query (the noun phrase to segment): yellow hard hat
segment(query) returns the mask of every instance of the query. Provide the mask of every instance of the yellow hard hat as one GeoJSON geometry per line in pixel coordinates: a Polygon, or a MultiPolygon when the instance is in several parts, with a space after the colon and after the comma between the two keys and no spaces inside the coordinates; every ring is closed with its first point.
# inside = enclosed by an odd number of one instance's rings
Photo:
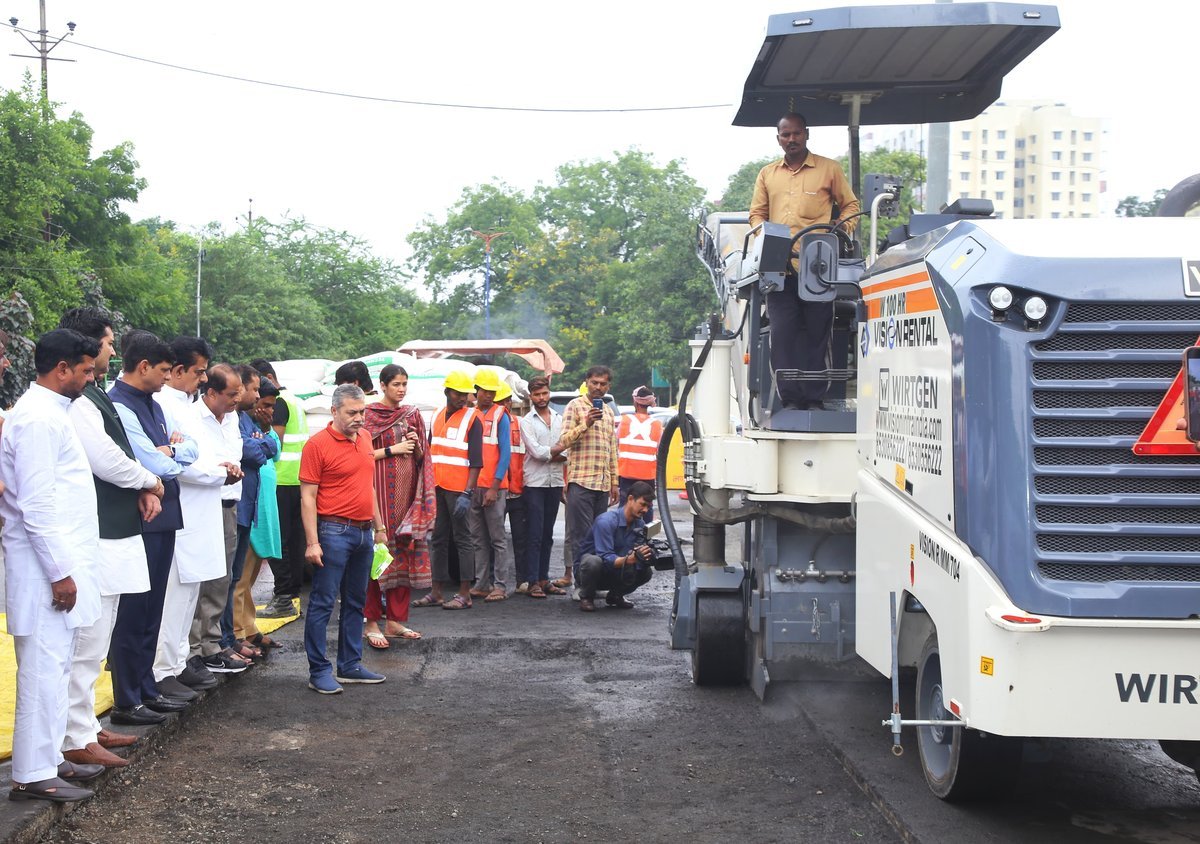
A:
{"type": "Polygon", "coordinates": [[[447,374],[444,383],[444,389],[450,389],[462,393],[472,393],[474,388],[472,378],[467,372],[460,370],[454,370],[447,374]]]}
{"type": "Polygon", "coordinates": [[[481,389],[489,391],[498,391],[500,387],[500,381],[495,371],[490,369],[479,368],[476,372],[474,380],[474,386],[481,389]]]}
{"type": "Polygon", "coordinates": [[[502,381],[495,393],[494,400],[497,403],[512,397],[512,391],[508,384],[502,381]]]}

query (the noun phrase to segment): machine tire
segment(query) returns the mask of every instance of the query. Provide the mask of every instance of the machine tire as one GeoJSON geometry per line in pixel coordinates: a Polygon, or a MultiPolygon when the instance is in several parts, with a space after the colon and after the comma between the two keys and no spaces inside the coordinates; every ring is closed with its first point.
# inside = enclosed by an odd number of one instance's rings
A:
{"type": "Polygon", "coordinates": [[[738,685],[745,682],[748,670],[747,659],[745,605],[741,592],[708,592],[697,595],[696,639],[692,652],[692,670],[694,683],[699,686],[721,686],[738,685]]]}
{"type": "Polygon", "coordinates": [[[1200,203],[1200,173],[1186,178],[1182,180],[1170,190],[1164,198],[1157,212],[1158,217],[1182,217],[1200,203]]]}
{"type": "MultiPolygon", "coordinates": [[[[930,788],[937,797],[950,802],[1006,793],[1014,785],[1021,761],[1022,741],[1018,738],[996,736],[961,727],[917,727],[919,752],[925,777],[930,788]]],[[[943,706],[940,657],[936,631],[926,640],[918,665],[916,691],[916,718],[922,720],[943,720],[951,716],[943,706]]]]}
{"type": "Polygon", "coordinates": [[[1200,778],[1200,741],[1190,740],[1160,740],[1159,744],[1164,753],[1175,762],[1192,769],[1195,774],[1200,778]]]}

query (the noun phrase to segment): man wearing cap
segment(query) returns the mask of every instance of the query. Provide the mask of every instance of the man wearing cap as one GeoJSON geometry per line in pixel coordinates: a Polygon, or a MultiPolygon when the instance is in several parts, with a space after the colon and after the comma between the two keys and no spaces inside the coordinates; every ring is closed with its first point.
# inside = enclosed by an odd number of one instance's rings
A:
{"type": "MultiPolygon", "coordinates": [[[[649,415],[649,409],[656,406],[656,397],[650,389],[643,385],[633,392],[634,413],[622,415],[618,428],[618,455],[619,499],[624,502],[634,481],[648,482],[653,492],[655,485],[658,446],[662,435],[662,423],[649,415]]],[[[653,519],[653,504],[647,508],[643,518],[648,521],[653,519]]]]}
{"type": "Polygon", "coordinates": [[[437,515],[431,544],[432,588],[429,594],[411,603],[414,608],[438,606],[450,610],[468,609],[472,604],[470,590],[475,567],[475,544],[466,519],[483,461],[483,429],[477,412],[467,405],[474,387],[473,378],[463,371],[455,370],[448,374],[444,382],[446,406],[435,413],[432,421],[429,451],[434,468],[437,515]],[[450,540],[452,536],[457,550],[459,565],[459,590],[453,597],[446,599],[444,592],[450,580],[449,567],[450,540]]]}
{"type": "Polygon", "coordinates": [[[469,518],[470,529],[475,543],[475,588],[470,591],[470,595],[484,598],[487,603],[506,600],[512,578],[512,566],[507,555],[504,528],[504,520],[508,486],[508,470],[511,459],[511,427],[509,415],[503,406],[495,403],[495,397],[502,384],[494,370],[479,368],[475,377],[476,408],[482,425],[482,464],[473,495],[469,518]],[[485,586],[489,580],[489,568],[493,568],[490,589],[485,586]]]}

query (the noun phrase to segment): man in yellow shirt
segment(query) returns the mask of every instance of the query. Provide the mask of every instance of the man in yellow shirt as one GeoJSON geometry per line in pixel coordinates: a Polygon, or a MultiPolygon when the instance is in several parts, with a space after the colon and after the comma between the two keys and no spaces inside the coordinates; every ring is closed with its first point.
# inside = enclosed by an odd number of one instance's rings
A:
{"type": "MultiPolygon", "coordinates": [[[[810,152],[807,147],[809,134],[804,116],[789,112],[778,123],[777,140],[785,157],[764,167],[756,178],[749,218],[752,227],[766,221],[788,225],[793,235],[811,224],[836,222],[831,215],[836,202],[840,220],[859,212],[860,204],[837,162],[810,152]]],[[[767,308],[770,321],[772,369],[823,370],[829,368],[833,308],[831,303],[806,302],[799,299],[797,279],[793,265],[788,271],[784,289],[767,295],[767,308]]],[[[829,384],[824,381],[780,381],[778,387],[785,408],[818,409],[829,384]]],[[[855,220],[843,227],[853,232],[855,220]]]]}

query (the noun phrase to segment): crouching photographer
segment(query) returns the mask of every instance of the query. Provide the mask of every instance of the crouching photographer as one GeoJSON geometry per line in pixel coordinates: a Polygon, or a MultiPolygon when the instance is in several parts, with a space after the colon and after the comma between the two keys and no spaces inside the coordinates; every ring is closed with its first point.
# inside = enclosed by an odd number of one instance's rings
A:
{"type": "Polygon", "coordinates": [[[652,486],[642,480],[632,483],[622,507],[604,513],[596,519],[589,533],[581,544],[581,554],[578,563],[581,611],[593,613],[595,595],[598,590],[607,590],[606,604],[614,608],[629,609],[635,606],[624,597],[650,581],[658,554],[646,537],[646,528],[642,517],[650,508],[654,495],[652,486]]]}

